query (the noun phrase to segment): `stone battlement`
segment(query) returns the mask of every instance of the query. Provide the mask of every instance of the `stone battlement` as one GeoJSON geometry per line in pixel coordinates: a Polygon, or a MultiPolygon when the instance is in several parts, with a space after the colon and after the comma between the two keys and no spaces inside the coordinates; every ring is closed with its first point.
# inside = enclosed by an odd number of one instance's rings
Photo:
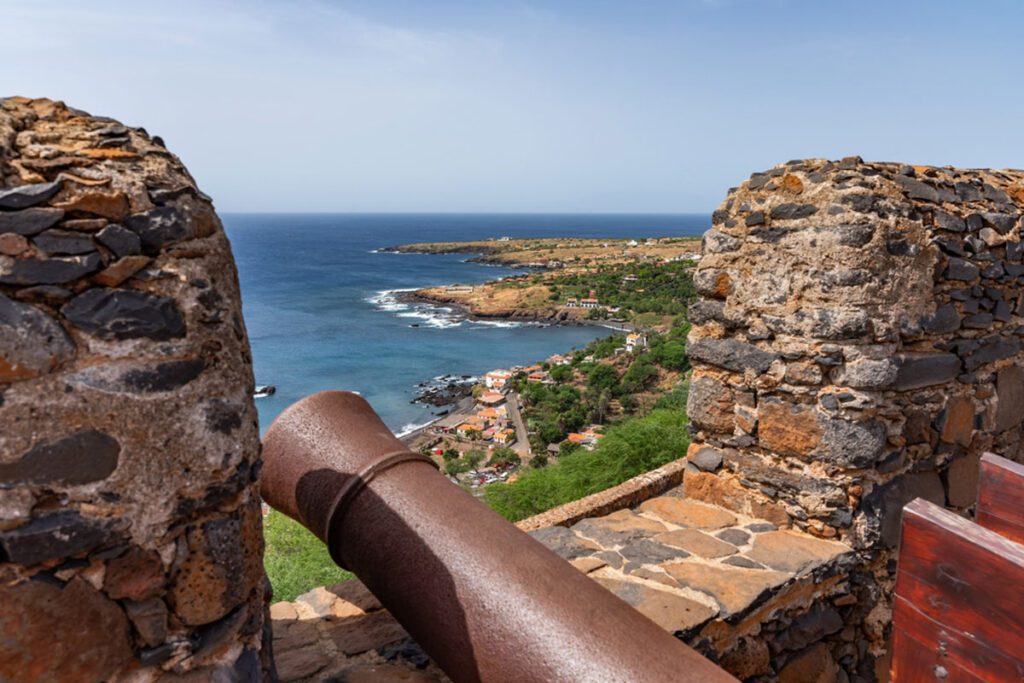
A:
{"type": "Polygon", "coordinates": [[[248,345],[230,247],[208,197],[200,192],[180,161],[147,132],[44,100],[0,99],[0,425],[0,633],[0,680],[20,680],[108,680],[131,671],[134,680],[166,679],[189,671],[247,681],[259,677],[265,594],[260,507],[256,487],[260,452],[248,345]]]}

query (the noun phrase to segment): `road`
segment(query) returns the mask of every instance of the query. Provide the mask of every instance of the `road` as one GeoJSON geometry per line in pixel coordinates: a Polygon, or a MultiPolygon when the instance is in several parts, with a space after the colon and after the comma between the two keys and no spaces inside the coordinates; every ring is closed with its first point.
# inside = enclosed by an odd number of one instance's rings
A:
{"type": "Polygon", "coordinates": [[[524,463],[530,459],[531,454],[527,430],[521,414],[518,394],[512,390],[507,396],[506,403],[508,407],[508,413],[514,425],[516,432],[517,441],[514,448],[520,455],[524,463]]]}

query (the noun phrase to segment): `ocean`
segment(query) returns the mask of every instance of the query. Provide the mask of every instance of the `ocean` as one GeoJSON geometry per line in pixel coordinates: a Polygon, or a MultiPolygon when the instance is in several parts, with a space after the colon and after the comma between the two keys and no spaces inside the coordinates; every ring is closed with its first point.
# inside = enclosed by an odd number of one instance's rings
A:
{"type": "Polygon", "coordinates": [[[700,235],[711,224],[709,215],[363,214],[226,214],[221,216],[231,241],[240,277],[244,314],[252,348],[256,383],[275,385],[275,395],[256,399],[262,432],[285,407],[310,393],[330,389],[356,390],[368,400],[395,433],[404,433],[431,421],[438,408],[411,403],[419,384],[447,375],[479,376],[494,368],[535,362],[612,333],[598,326],[547,326],[534,323],[462,320],[452,309],[399,302],[396,292],[449,283],[479,283],[522,271],[467,262],[468,255],[383,254],[379,248],[417,242],[475,240],[496,237],[549,237],[558,236],[635,238],[700,235]]]}

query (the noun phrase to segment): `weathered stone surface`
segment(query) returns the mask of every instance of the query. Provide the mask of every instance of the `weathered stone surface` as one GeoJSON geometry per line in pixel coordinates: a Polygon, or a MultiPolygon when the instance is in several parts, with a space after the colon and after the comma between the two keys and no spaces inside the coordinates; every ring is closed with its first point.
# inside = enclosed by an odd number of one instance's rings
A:
{"type": "Polygon", "coordinates": [[[140,255],[123,257],[93,277],[93,281],[97,284],[107,287],[116,287],[148,265],[152,259],[148,257],[140,255]]]}
{"type": "MultiPolygon", "coordinates": [[[[251,356],[242,319],[237,276],[226,237],[211,205],[176,157],[146,134],[49,101],[0,97],[0,195],[0,447],[0,585],[35,575],[34,584],[83,581],[133,629],[125,659],[105,672],[64,660],[58,669],[8,675],[4,636],[0,634],[0,680],[260,680],[264,579],[258,502],[259,444],[252,390],[251,356]],[[202,242],[163,250],[153,268],[138,233],[111,221],[128,220],[129,210],[154,251],[180,236],[202,238],[202,242]],[[62,178],[63,184],[10,188],[5,185],[34,177],[62,178]],[[166,211],[146,213],[156,202],[166,211]]],[[[82,618],[73,606],[63,610],[60,627],[34,631],[34,647],[80,648],[80,656],[101,650],[87,638],[114,638],[101,620],[82,618]]],[[[8,599],[1,598],[0,632],[8,633],[8,599]]],[[[17,611],[30,616],[35,605],[17,611]]]]}
{"type": "Polygon", "coordinates": [[[970,282],[978,278],[980,271],[978,267],[970,262],[960,258],[953,257],[949,259],[949,264],[945,273],[946,279],[970,282]]]}
{"type": "Polygon", "coordinates": [[[63,218],[64,214],[62,210],[49,207],[35,207],[18,211],[0,212],[0,233],[12,233],[25,236],[34,235],[55,225],[63,218]]]}
{"type": "Polygon", "coordinates": [[[819,643],[800,653],[786,664],[779,673],[779,683],[832,683],[839,680],[840,671],[825,643],[819,643]]]}
{"type": "Polygon", "coordinates": [[[864,506],[865,513],[876,526],[881,541],[886,547],[895,548],[899,543],[902,508],[912,500],[919,497],[940,505],[945,505],[945,492],[938,474],[934,472],[921,472],[902,475],[887,483],[876,487],[865,497],[864,506]]]}
{"type": "Polygon", "coordinates": [[[767,596],[771,590],[790,579],[790,574],[768,570],[746,569],[722,565],[717,566],[715,571],[708,571],[707,566],[691,563],[665,564],[663,567],[679,584],[707,594],[717,602],[721,608],[721,616],[728,617],[745,611],[767,596]]]}
{"type": "Polygon", "coordinates": [[[821,441],[822,446],[817,453],[826,457],[831,462],[845,466],[866,467],[875,463],[883,454],[886,443],[886,429],[884,424],[876,420],[853,422],[838,417],[825,421],[824,437],[821,441]]]}
{"type": "Polygon", "coordinates": [[[717,537],[735,546],[742,546],[749,542],[751,538],[751,534],[744,530],[732,528],[721,531],[716,534],[717,537]]]}
{"type": "Polygon", "coordinates": [[[141,254],[141,240],[136,233],[119,225],[108,225],[96,234],[96,240],[111,251],[118,258],[141,254]]]}
{"type": "Polygon", "coordinates": [[[629,542],[619,549],[619,554],[628,561],[642,564],[659,564],[668,560],[686,557],[690,554],[684,551],[681,546],[674,544],[666,544],[656,541],[660,535],[655,540],[645,539],[629,542]]]}
{"type": "Polygon", "coordinates": [[[181,565],[170,586],[170,600],[175,612],[184,623],[191,625],[207,624],[222,618],[249,596],[250,592],[262,581],[262,575],[259,509],[251,503],[231,517],[216,519],[188,532],[187,541],[188,555],[181,565]]]}
{"type": "Polygon", "coordinates": [[[794,573],[799,573],[829,561],[839,555],[849,552],[849,548],[841,544],[814,538],[806,534],[787,531],[775,531],[757,535],[754,540],[752,549],[743,554],[748,558],[776,570],[794,573]]]}
{"type": "Polygon", "coordinates": [[[18,259],[5,268],[0,263],[0,284],[20,285],[27,286],[45,284],[61,284],[68,283],[95,272],[100,269],[102,262],[98,253],[93,252],[82,256],[60,257],[44,259],[18,259]]]}
{"type": "Polygon", "coordinates": [[[1024,419],[1024,370],[1018,365],[1011,365],[1000,370],[997,375],[996,385],[997,397],[997,406],[994,429],[999,432],[1019,427],[1024,419]]]}
{"type": "Polygon", "coordinates": [[[666,630],[674,632],[686,631],[700,625],[716,615],[717,610],[696,601],[668,592],[630,581],[624,581],[602,577],[593,577],[596,581],[666,630]]]}
{"type": "Polygon", "coordinates": [[[128,599],[134,601],[143,601],[156,596],[163,590],[165,583],[165,574],[162,561],[156,552],[142,549],[135,546],[122,555],[110,561],[107,566],[104,587],[105,592],[113,599],[128,599]]]}
{"type": "Polygon", "coordinates": [[[45,441],[34,446],[12,462],[0,462],[0,485],[15,483],[81,485],[103,480],[115,471],[121,446],[113,437],[93,429],[84,429],[53,441],[45,441]]]}
{"type": "Polygon", "coordinates": [[[29,242],[25,237],[12,233],[2,233],[0,236],[0,254],[8,256],[17,256],[22,254],[29,249],[29,242]]]}
{"type": "Polygon", "coordinates": [[[83,213],[101,217],[113,221],[119,221],[125,218],[129,211],[129,203],[125,193],[117,190],[105,190],[93,189],[84,192],[64,202],[53,205],[73,215],[83,213]]]}
{"type": "Polygon", "coordinates": [[[720,339],[702,338],[689,344],[688,351],[691,357],[702,362],[736,372],[743,372],[747,367],[758,373],[766,372],[775,359],[776,355],[751,345],[743,343],[733,339],[720,339]]]}
{"type": "Polygon", "coordinates": [[[898,373],[898,367],[894,359],[870,359],[864,358],[846,363],[838,368],[833,377],[836,383],[857,389],[880,390],[890,387],[896,380],[898,373]]]}
{"type": "Polygon", "coordinates": [[[723,461],[722,453],[718,450],[710,447],[703,447],[688,458],[689,463],[701,470],[711,472],[716,471],[721,465],[723,461]]]}
{"type": "Polygon", "coordinates": [[[969,396],[959,395],[951,398],[942,413],[939,419],[940,439],[945,443],[958,444],[962,446],[970,446],[974,429],[974,405],[969,396]]]}
{"type": "Polygon", "coordinates": [[[705,558],[719,558],[737,553],[737,548],[729,543],[717,539],[697,529],[680,529],[657,535],[654,539],[659,543],[680,548],[694,555],[705,558]]]}
{"type": "Polygon", "coordinates": [[[41,310],[29,304],[14,301],[0,294],[0,383],[29,378],[48,372],[75,355],[75,347],[61,326],[52,318],[41,310]]]}
{"type": "Polygon", "coordinates": [[[97,249],[89,237],[79,232],[54,229],[41,232],[32,239],[32,243],[48,255],[77,255],[91,253],[97,249]]]}
{"type": "Polygon", "coordinates": [[[112,541],[111,522],[87,518],[74,511],[62,511],[36,518],[27,524],[8,531],[0,531],[0,547],[5,553],[9,561],[29,566],[45,561],[74,555],[112,541]]]}
{"type": "Polygon", "coordinates": [[[355,619],[345,619],[325,626],[326,636],[340,651],[349,656],[355,655],[405,639],[408,635],[398,622],[386,611],[380,610],[355,619]]]}
{"type": "Polygon", "coordinates": [[[168,632],[168,611],[165,603],[160,598],[152,598],[141,602],[125,601],[124,606],[125,612],[139,636],[146,645],[152,647],[158,646],[166,640],[168,632]]]}
{"type": "Polygon", "coordinates": [[[93,589],[81,579],[74,579],[62,587],[43,581],[32,581],[0,588],[0,635],[0,681],[94,681],[109,680],[132,660],[128,622],[120,608],[93,589]]]}
{"type": "Polygon", "coordinates": [[[889,388],[899,391],[907,391],[945,383],[953,380],[961,371],[960,359],[954,354],[942,353],[908,353],[900,353],[895,357],[899,367],[895,380],[889,388]]]}
{"type": "Polygon", "coordinates": [[[689,418],[696,427],[726,432],[731,432],[735,423],[735,414],[733,409],[734,395],[732,391],[722,383],[710,376],[696,376],[691,381],[687,404],[689,418]]]}
{"type": "Polygon", "coordinates": [[[978,491],[978,485],[980,470],[980,453],[975,453],[958,458],[951,463],[945,474],[948,504],[953,507],[964,508],[971,506],[976,502],[978,491]]]}
{"type": "Polygon", "coordinates": [[[780,455],[787,456],[806,457],[820,445],[824,431],[820,423],[815,406],[793,404],[774,399],[762,402],[758,409],[758,438],[762,447],[780,455]]]}
{"type": "MultiPolygon", "coordinates": [[[[641,504],[639,509],[644,512],[652,514],[666,521],[677,525],[696,529],[713,530],[736,524],[736,516],[724,509],[692,500],[665,496],[648,500],[641,504]]],[[[652,530],[666,530],[662,528],[652,530]]]]}
{"type": "Polygon", "coordinates": [[[276,670],[282,683],[289,683],[306,679],[321,671],[331,663],[331,659],[317,645],[311,645],[304,648],[285,650],[279,654],[275,653],[276,670]]]}
{"type": "Polygon", "coordinates": [[[557,526],[533,531],[529,534],[564,559],[569,560],[590,554],[594,551],[600,550],[600,546],[593,542],[579,537],[568,528],[557,526]]]}
{"type": "Polygon", "coordinates": [[[160,207],[144,213],[132,215],[124,221],[124,226],[138,235],[141,241],[144,252],[151,255],[157,254],[165,246],[191,237],[189,226],[180,212],[172,207],[160,207]]]}
{"type": "Polygon", "coordinates": [[[131,290],[116,290],[92,288],[77,296],[61,309],[62,314],[73,324],[85,331],[103,339],[119,339],[148,338],[156,340],[165,340],[186,335],[185,323],[173,299],[131,290]]]}
{"type": "Polygon", "coordinates": [[[664,525],[652,520],[640,516],[629,510],[621,510],[599,518],[585,519],[573,526],[572,530],[598,543],[605,548],[612,548],[666,530],[664,525]]]}
{"type": "Polygon", "coordinates": [[[61,181],[54,182],[30,184],[6,188],[0,188],[0,209],[22,209],[42,203],[54,196],[62,187],[61,181]]]}

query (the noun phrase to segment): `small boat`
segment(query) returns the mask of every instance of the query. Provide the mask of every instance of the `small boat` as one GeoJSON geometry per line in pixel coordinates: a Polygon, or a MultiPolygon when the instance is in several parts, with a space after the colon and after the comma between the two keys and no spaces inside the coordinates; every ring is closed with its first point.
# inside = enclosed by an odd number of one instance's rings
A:
{"type": "Polygon", "coordinates": [[[254,396],[255,398],[266,397],[276,394],[276,387],[273,385],[255,385],[254,396]]]}
{"type": "Polygon", "coordinates": [[[417,328],[421,326],[417,323],[413,323],[408,326],[412,328],[417,328]]]}

